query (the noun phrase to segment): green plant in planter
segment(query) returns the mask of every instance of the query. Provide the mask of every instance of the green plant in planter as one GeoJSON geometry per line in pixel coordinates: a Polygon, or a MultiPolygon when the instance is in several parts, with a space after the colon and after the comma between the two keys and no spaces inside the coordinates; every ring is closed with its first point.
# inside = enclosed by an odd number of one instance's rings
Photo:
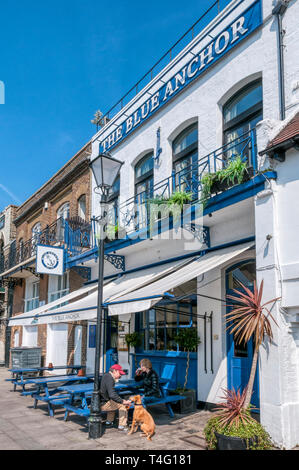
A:
{"type": "MultiPolygon", "coordinates": [[[[215,433],[228,437],[236,438],[239,443],[248,449],[262,450],[271,448],[271,442],[269,436],[260,424],[251,416],[250,412],[251,408],[244,409],[244,405],[246,397],[247,388],[243,392],[225,389],[223,398],[226,400],[216,406],[217,415],[209,420],[204,430],[206,440],[210,449],[216,449],[217,437],[215,433]]],[[[236,444],[233,438],[231,443],[236,444]]]]}
{"type": "MultiPolygon", "coordinates": [[[[133,348],[139,347],[142,343],[142,335],[138,332],[132,332],[134,333],[129,333],[125,335],[125,340],[128,347],[128,358],[129,356],[129,351],[130,347],[135,347],[133,348]]],[[[137,369],[137,365],[136,354],[134,356],[135,362],[135,366],[137,369]]]]}
{"type": "Polygon", "coordinates": [[[168,203],[170,206],[174,205],[178,205],[181,209],[182,211],[184,204],[189,204],[192,200],[192,193],[190,193],[183,191],[175,191],[171,196],[168,201],[168,203]]]}
{"type": "Polygon", "coordinates": [[[180,349],[187,352],[187,361],[185,375],[185,380],[184,385],[182,391],[185,391],[188,379],[188,375],[190,362],[190,352],[197,350],[197,345],[201,342],[199,337],[197,334],[197,329],[193,327],[189,328],[180,328],[178,334],[174,338],[175,342],[179,345],[180,349]]]}
{"type": "Polygon", "coordinates": [[[217,172],[215,173],[208,173],[202,177],[201,181],[202,187],[201,197],[203,205],[206,205],[208,199],[210,198],[213,185],[218,181],[218,174],[217,172]]]}
{"type": "MultiPolygon", "coordinates": [[[[208,422],[204,429],[204,432],[207,443],[210,450],[216,450],[217,440],[215,433],[222,434],[226,436],[235,437],[245,439],[248,450],[270,450],[272,447],[271,441],[269,436],[262,426],[257,421],[252,418],[246,423],[241,422],[237,427],[236,423],[229,427],[222,424],[218,416],[213,416],[208,422]]],[[[248,410],[248,418],[251,416],[248,410]]]]}
{"type": "Polygon", "coordinates": [[[244,162],[240,156],[237,157],[232,159],[231,159],[229,163],[224,169],[220,170],[219,169],[218,176],[220,182],[225,181],[233,185],[237,182],[239,184],[241,184],[247,171],[247,164],[245,160],[244,162]]]}

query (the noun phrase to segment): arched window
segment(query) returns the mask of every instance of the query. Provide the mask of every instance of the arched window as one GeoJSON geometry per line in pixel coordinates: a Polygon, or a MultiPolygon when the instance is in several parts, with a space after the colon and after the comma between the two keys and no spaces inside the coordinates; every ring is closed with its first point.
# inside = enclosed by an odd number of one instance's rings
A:
{"type": "Polygon", "coordinates": [[[194,192],[195,188],[193,188],[191,183],[193,174],[197,174],[198,148],[198,125],[195,123],[188,127],[179,134],[173,142],[172,146],[173,158],[173,167],[175,175],[175,187],[176,191],[181,191],[194,192]]]}
{"type": "Polygon", "coordinates": [[[1,237],[0,242],[0,272],[3,272],[4,270],[4,241],[1,237]]]}
{"type": "Polygon", "coordinates": [[[70,213],[70,206],[69,202],[65,203],[57,210],[57,219],[61,218],[65,219],[64,220],[68,218],[70,213]]]}
{"type": "Polygon", "coordinates": [[[78,200],[78,215],[82,220],[86,220],[86,195],[82,195],[78,200]]]}
{"type": "Polygon", "coordinates": [[[153,173],[154,164],[153,153],[151,152],[146,155],[136,164],[135,169],[135,201],[137,205],[137,218],[136,222],[138,227],[144,226],[147,224],[148,214],[148,206],[145,204],[147,200],[153,197],[154,174],[153,173]]]}
{"type": "Polygon", "coordinates": [[[39,222],[33,226],[31,231],[32,235],[31,240],[31,244],[32,248],[31,249],[32,255],[35,254],[36,249],[36,245],[40,242],[39,241],[41,230],[41,223],[39,222]]]}
{"type": "Polygon", "coordinates": [[[109,209],[108,214],[108,220],[110,225],[116,226],[118,222],[118,208],[120,189],[120,176],[118,176],[113,185],[110,189],[108,196],[109,209]]]}
{"type": "Polygon", "coordinates": [[[60,241],[64,241],[64,221],[69,218],[70,214],[70,206],[69,202],[65,202],[57,211],[57,221],[58,219],[57,228],[57,240],[60,241]]]}
{"type": "MultiPolygon", "coordinates": [[[[226,157],[229,158],[234,154],[239,154],[241,150],[242,144],[238,144],[241,136],[249,133],[263,117],[262,84],[263,83],[259,80],[248,85],[232,97],[223,107],[223,118],[224,144],[229,144],[233,141],[235,141],[235,147],[229,148],[226,157]]],[[[249,160],[249,164],[251,164],[251,150],[249,146],[246,150],[245,155],[249,160]]]]}
{"type": "Polygon", "coordinates": [[[19,241],[19,262],[23,261],[24,247],[24,241],[22,237],[19,241]]]}

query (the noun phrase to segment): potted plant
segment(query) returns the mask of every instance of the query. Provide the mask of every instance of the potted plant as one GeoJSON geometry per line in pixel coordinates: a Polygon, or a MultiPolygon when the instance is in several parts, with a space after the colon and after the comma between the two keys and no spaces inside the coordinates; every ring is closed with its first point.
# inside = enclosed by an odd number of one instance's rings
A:
{"type": "MultiPolygon", "coordinates": [[[[128,359],[129,361],[129,357],[130,347],[135,347],[133,348],[139,347],[142,343],[142,335],[138,332],[132,332],[134,333],[129,333],[125,335],[125,340],[128,347],[128,359]]],[[[137,365],[136,352],[134,355],[135,365],[135,369],[137,369],[137,365]]]]}
{"type": "Polygon", "coordinates": [[[241,395],[233,390],[226,391],[226,404],[221,404],[220,409],[220,415],[213,419],[213,423],[212,427],[216,433],[215,436],[217,448],[221,447],[221,443],[225,436],[226,445],[233,449],[235,445],[239,446],[240,442],[236,441],[235,437],[244,438],[245,433],[247,438],[252,438],[254,442],[250,445],[256,445],[256,440],[259,440],[259,435],[252,434],[257,425],[249,420],[251,407],[250,402],[252,394],[258,359],[259,350],[260,346],[266,337],[272,342],[273,336],[271,321],[277,324],[270,311],[267,306],[276,302],[278,298],[272,299],[262,304],[263,284],[263,279],[259,289],[254,281],[254,290],[252,291],[239,282],[241,289],[233,289],[233,294],[226,297],[235,303],[225,305],[233,309],[226,315],[226,320],[229,325],[230,333],[234,335],[235,344],[247,343],[252,337],[254,342],[254,351],[248,385],[241,395]],[[238,414],[238,419],[233,420],[231,410],[238,414]]]}
{"type": "Polygon", "coordinates": [[[271,448],[272,446],[269,436],[260,424],[251,416],[249,408],[244,408],[247,388],[242,393],[238,390],[224,390],[224,396],[225,402],[221,403],[216,407],[217,415],[209,420],[204,430],[205,437],[210,450],[266,450],[271,448]]]}
{"type": "Polygon", "coordinates": [[[189,204],[192,200],[192,193],[183,191],[175,191],[170,197],[168,201],[168,205],[172,206],[173,205],[178,205],[181,209],[182,210],[184,205],[187,204],[189,204]]]}
{"type": "Polygon", "coordinates": [[[253,167],[247,167],[247,162],[242,160],[241,156],[237,156],[229,161],[228,165],[214,173],[208,173],[202,177],[201,181],[202,189],[202,196],[201,196],[203,204],[206,205],[207,201],[211,196],[212,194],[216,194],[225,190],[235,185],[240,184],[250,179],[253,175],[253,167]]]}
{"type": "Polygon", "coordinates": [[[235,185],[240,184],[245,181],[249,179],[249,174],[247,166],[247,162],[242,160],[241,156],[237,156],[229,161],[228,165],[223,169],[218,171],[218,178],[220,182],[220,190],[224,190],[235,185]]]}
{"type": "Polygon", "coordinates": [[[190,363],[190,352],[196,351],[199,343],[201,342],[197,332],[196,328],[192,327],[190,328],[180,328],[178,334],[174,338],[180,349],[187,352],[187,358],[185,374],[185,379],[183,387],[178,386],[174,392],[187,397],[187,399],[179,401],[175,406],[174,404],[174,409],[179,412],[187,412],[194,410],[196,407],[196,390],[192,389],[187,389],[188,376],[190,363]],[[188,402],[191,404],[188,407],[188,402]]]}

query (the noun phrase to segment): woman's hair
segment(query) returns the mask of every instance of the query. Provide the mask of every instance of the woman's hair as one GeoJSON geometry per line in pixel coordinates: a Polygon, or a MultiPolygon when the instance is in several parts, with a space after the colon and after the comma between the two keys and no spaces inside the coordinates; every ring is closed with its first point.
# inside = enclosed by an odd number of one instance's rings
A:
{"type": "Polygon", "coordinates": [[[140,366],[147,367],[145,368],[152,369],[152,364],[150,360],[145,358],[140,361],[140,366]]]}

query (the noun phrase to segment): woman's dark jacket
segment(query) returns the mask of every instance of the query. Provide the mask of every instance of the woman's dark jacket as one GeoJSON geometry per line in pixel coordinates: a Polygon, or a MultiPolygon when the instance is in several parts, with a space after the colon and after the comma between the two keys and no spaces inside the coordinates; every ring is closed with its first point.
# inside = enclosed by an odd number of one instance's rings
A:
{"type": "Polygon", "coordinates": [[[139,375],[135,375],[135,381],[137,382],[143,380],[144,390],[144,395],[146,396],[161,397],[161,395],[159,387],[159,379],[157,374],[152,368],[148,373],[144,372],[143,372],[139,375]]]}

